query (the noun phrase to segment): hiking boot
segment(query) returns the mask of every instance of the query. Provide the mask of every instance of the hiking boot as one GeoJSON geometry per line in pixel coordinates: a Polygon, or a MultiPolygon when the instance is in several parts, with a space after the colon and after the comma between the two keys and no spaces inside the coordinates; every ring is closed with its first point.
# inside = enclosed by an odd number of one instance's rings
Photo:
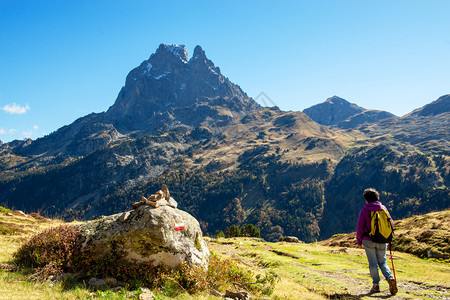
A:
{"type": "Polygon", "coordinates": [[[380,289],[379,284],[373,284],[373,285],[369,293],[376,293],[380,292],[380,289]]]}
{"type": "Polygon", "coordinates": [[[392,278],[391,278],[387,279],[387,280],[389,284],[390,293],[393,295],[395,295],[398,291],[396,280],[392,278]]]}

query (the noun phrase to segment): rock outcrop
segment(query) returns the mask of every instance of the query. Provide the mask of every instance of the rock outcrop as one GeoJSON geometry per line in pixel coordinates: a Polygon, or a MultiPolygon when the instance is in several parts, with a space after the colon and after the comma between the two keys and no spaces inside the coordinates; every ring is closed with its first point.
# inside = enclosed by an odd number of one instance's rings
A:
{"type": "Polygon", "coordinates": [[[194,217],[183,211],[167,205],[155,208],[150,205],[141,205],[134,210],[101,218],[84,224],[77,227],[81,232],[80,244],[82,253],[89,253],[93,259],[100,258],[106,258],[112,261],[119,260],[125,260],[131,263],[150,262],[156,266],[162,264],[172,267],[176,266],[183,262],[207,266],[210,254],[206,244],[203,239],[199,223],[194,217]]]}

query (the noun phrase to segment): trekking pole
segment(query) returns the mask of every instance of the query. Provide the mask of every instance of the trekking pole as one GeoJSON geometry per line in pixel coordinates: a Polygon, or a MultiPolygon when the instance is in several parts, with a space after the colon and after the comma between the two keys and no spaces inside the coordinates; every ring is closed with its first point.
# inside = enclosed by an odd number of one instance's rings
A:
{"type": "Polygon", "coordinates": [[[389,243],[390,256],[391,258],[393,273],[395,282],[396,280],[395,270],[394,265],[393,258],[391,248],[391,243],[389,243]]]}

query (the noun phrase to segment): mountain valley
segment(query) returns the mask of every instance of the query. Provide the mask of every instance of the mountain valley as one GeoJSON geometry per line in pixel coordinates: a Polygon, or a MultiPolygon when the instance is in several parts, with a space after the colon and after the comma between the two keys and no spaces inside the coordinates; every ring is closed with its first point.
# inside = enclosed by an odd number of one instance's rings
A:
{"type": "Polygon", "coordinates": [[[276,107],[263,107],[245,94],[240,87],[227,79],[198,46],[189,60],[185,46],[161,44],[155,53],[128,74],[126,81],[115,102],[106,112],[90,114],[42,138],[0,144],[0,206],[27,211],[39,211],[44,215],[62,217],[67,220],[90,219],[122,211],[166,183],[181,207],[198,219],[205,233],[212,235],[232,225],[255,224],[265,239],[275,241],[286,235],[292,235],[309,242],[330,237],[334,234],[353,231],[358,213],[363,204],[362,191],[371,185],[380,191],[382,200],[396,219],[450,208],[450,140],[449,136],[450,96],[446,95],[403,117],[397,117],[387,112],[367,110],[336,96],[328,99],[324,108],[319,105],[303,111],[283,111],[276,107]]]}

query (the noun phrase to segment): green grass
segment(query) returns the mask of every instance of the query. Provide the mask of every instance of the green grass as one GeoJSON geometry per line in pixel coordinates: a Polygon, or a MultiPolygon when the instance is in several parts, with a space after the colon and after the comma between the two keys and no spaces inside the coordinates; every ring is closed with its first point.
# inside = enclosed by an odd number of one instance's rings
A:
{"type": "MultiPolygon", "coordinates": [[[[221,239],[206,239],[210,251],[221,258],[230,258],[240,266],[262,276],[271,272],[276,273],[281,279],[276,285],[270,299],[311,299],[350,298],[372,299],[367,293],[371,285],[366,256],[363,249],[355,248],[344,249],[340,246],[326,246],[321,243],[304,244],[284,243],[270,243],[256,238],[235,238],[221,239]],[[296,256],[296,258],[276,254],[272,250],[296,256]]],[[[64,281],[50,282],[29,281],[30,273],[26,270],[19,272],[12,272],[0,269],[0,299],[137,299],[142,292],[138,284],[134,287],[124,285],[123,291],[115,292],[110,288],[97,291],[87,287],[86,282],[75,276],[69,276],[64,281]]],[[[448,262],[421,258],[411,254],[394,251],[396,273],[399,284],[399,294],[391,299],[426,299],[433,296],[450,297],[450,267],[448,262]],[[446,288],[447,292],[439,291],[446,288]]],[[[61,225],[60,221],[43,222],[29,218],[0,214],[0,222],[8,228],[13,227],[19,228],[23,230],[0,236],[0,264],[11,262],[13,254],[31,235],[51,227],[61,225]]],[[[153,291],[156,299],[220,299],[205,292],[191,295],[182,290],[176,283],[168,283],[161,288],[153,291]]],[[[409,219],[399,222],[408,226],[419,223],[426,228],[433,226],[435,218],[422,217],[410,222],[409,219]]],[[[390,297],[387,282],[381,282],[382,292],[377,297],[390,297]]],[[[420,230],[412,226],[408,230],[420,234],[420,230]]],[[[334,239],[342,239],[346,237],[340,235],[334,239]]],[[[231,290],[235,289],[231,286],[227,286],[231,290]]],[[[388,265],[392,266],[389,259],[388,265]]],[[[225,293],[223,288],[220,292],[225,293]]]]}
{"type": "Polygon", "coordinates": [[[10,213],[13,212],[9,209],[5,208],[1,206],[0,207],[0,213],[10,213]]]}
{"type": "MultiPolygon", "coordinates": [[[[367,293],[371,285],[367,261],[364,250],[360,249],[347,249],[351,252],[339,251],[340,247],[322,246],[316,243],[310,244],[272,243],[261,242],[240,238],[225,240],[235,242],[231,245],[221,244],[212,240],[210,248],[218,251],[223,255],[231,256],[246,266],[263,270],[271,269],[281,276],[283,284],[277,285],[273,298],[296,299],[296,294],[287,294],[287,290],[296,291],[305,289],[310,293],[310,297],[342,297],[350,295],[357,296],[363,299],[370,298],[367,293]],[[298,259],[279,255],[269,250],[275,250],[290,254],[298,257],[298,259]]],[[[394,251],[396,273],[398,281],[406,287],[420,287],[420,282],[425,287],[423,291],[418,290],[413,293],[414,297],[425,299],[435,293],[436,287],[443,286],[449,288],[450,276],[450,268],[448,263],[421,259],[413,255],[394,251]]],[[[411,298],[411,294],[406,293],[406,289],[400,287],[397,299],[411,298]]],[[[387,282],[381,282],[382,295],[389,296],[387,282]]],[[[390,259],[387,264],[391,266],[390,259]]],[[[448,291],[445,295],[449,296],[448,291]]]]}

